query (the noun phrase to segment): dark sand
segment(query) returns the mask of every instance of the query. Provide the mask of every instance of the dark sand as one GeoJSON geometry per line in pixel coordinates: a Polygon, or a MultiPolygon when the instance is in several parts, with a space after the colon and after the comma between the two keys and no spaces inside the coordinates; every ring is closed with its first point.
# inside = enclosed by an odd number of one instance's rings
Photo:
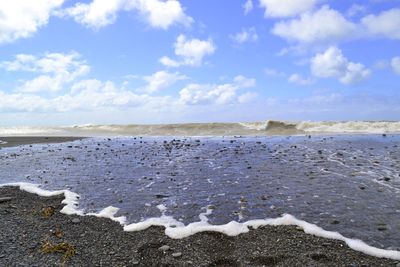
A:
{"type": "Polygon", "coordinates": [[[138,232],[124,232],[119,224],[108,219],[89,216],[84,217],[63,215],[59,212],[62,207],[62,196],[49,198],[41,197],[21,191],[17,188],[5,187],[0,189],[0,198],[12,198],[0,200],[0,266],[58,266],[63,264],[63,253],[44,253],[42,249],[47,240],[51,244],[65,243],[64,247],[74,248],[76,254],[65,260],[65,266],[400,266],[398,262],[391,260],[372,257],[349,249],[346,244],[340,241],[325,239],[306,234],[295,227],[287,226],[269,226],[234,237],[230,237],[217,233],[202,233],[180,240],[173,240],[164,235],[163,228],[153,227],[147,230],[138,232]],[[49,207],[54,208],[54,213],[48,212],[47,217],[43,211],[49,207]]]}
{"type": "Polygon", "coordinates": [[[0,137],[0,141],[7,142],[5,143],[0,142],[0,148],[5,147],[10,147],[22,145],[36,144],[45,143],[59,143],[73,141],[78,140],[83,138],[81,137],[48,137],[28,136],[19,137],[0,137]]]}

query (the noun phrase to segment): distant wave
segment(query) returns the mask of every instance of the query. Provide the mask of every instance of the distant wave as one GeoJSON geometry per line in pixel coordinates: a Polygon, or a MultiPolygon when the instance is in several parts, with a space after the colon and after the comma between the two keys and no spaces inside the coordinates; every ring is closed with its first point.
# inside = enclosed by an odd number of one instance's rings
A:
{"type": "Polygon", "coordinates": [[[140,135],[163,136],[220,136],[224,135],[228,136],[239,135],[284,135],[319,134],[335,134],[348,133],[367,134],[400,133],[400,121],[353,121],[333,122],[323,121],[319,122],[305,121],[296,122],[268,120],[263,122],[223,123],[197,123],[175,124],[141,125],[82,125],[59,127],[0,127],[0,136],[106,136],[127,136],[140,135]]]}

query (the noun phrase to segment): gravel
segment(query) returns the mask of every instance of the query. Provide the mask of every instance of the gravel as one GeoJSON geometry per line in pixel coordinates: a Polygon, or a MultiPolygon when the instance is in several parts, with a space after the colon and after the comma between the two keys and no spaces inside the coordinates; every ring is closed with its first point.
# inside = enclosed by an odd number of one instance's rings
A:
{"type": "Polygon", "coordinates": [[[0,266],[59,266],[63,263],[67,266],[361,266],[399,266],[399,262],[370,256],[351,250],[341,241],[325,239],[306,234],[295,227],[287,226],[269,226],[234,237],[230,237],[219,233],[204,232],[181,240],[170,239],[164,233],[162,227],[152,227],[146,230],[138,232],[124,232],[119,224],[107,219],[90,216],[81,217],[75,216],[68,216],[60,213],[62,197],[46,198],[27,193],[11,187],[0,188],[0,195],[13,199],[0,205],[0,266]],[[43,248],[47,244],[64,244],[63,247],[73,248],[75,254],[67,258],[60,252],[48,253],[43,252],[43,248]],[[53,207],[56,211],[51,217],[45,217],[42,211],[48,207],[53,207]],[[75,219],[79,219],[80,223],[76,224],[70,222],[75,219]],[[168,249],[164,251],[160,250],[161,246],[168,249]]]}

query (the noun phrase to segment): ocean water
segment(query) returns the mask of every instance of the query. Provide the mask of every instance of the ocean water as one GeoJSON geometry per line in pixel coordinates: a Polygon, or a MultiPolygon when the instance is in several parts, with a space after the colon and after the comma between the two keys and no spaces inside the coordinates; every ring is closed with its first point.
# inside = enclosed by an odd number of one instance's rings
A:
{"type": "Polygon", "coordinates": [[[268,120],[260,122],[226,123],[197,123],[175,124],[143,125],[82,125],[58,127],[0,127],[0,136],[28,136],[100,136],[131,136],[135,135],[156,136],[225,136],[240,135],[253,136],[288,135],[311,134],[349,134],[353,133],[362,134],[396,133],[400,134],[400,122],[396,121],[348,121],[340,122],[322,121],[318,122],[306,121],[296,121],[298,122],[268,120]]]}
{"type": "Polygon", "coordinates": [[[15,182],[36,183],[49,190],[67,189],[80,194],[79,207],[87,212],[98,212],[109,205],[120,208],[116,216],[126,216],[129,223],[136,223],[151,218],[158,218],[162,215],[172,217],[185,225],[199,220],[199,214],[207,214],[208,222],[214,225],[226,224],[231,221],[245,222],[250,220],[279,217],[286,213],[330,231],[338,231],[346,237],[360,239],[373,246],[380,248],[400,250],[400,134],[342,135],[325,135],[221,137],[96,137],[62,144],[41,144],[0,149],[0,184],[15,182]]]}

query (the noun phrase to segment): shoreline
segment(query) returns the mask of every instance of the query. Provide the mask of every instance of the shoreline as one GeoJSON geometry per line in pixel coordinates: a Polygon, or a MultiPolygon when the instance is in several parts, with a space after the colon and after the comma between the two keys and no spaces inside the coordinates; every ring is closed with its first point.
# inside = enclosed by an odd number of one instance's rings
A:
{"type": "Polygon", "coordinates": [[[3,136],[5,137],[0,136],[0,148],[20,146],[23,145],[44,144],[57,143],[69,142],[84,139],[85,137],[60,136],[3,136]]]}
{"type": "Polygon", "coordinates": [[[266,226],[235,237],[230,237],[220,233],[210,232],[199,233],[183,239],[172,239],[165,235],[163,227],[153,227],[137,232],[124,232],[120,224],[109,219],[90,216],[67,215],[60,213],[64,196],[42,197],[22,191],[15,187],[1,187],[0,192],[0,211],[1,217],[0,226],[3,230],[0,234],[0,263],[6,266],[17,263],[45,266],[53,266],[65,261],[65,266],[79,266],[83,265],[104,266],[111,264],[117,266],[233,266],[399,266],[399,261],[373,257],[351,249],[342,241],[327,239],[307,234],[294,226],[266,226]],[[73,255],[64,257],[67,250],[60,252],[53,251],[49,253],[43,252],[46,245],[63,244],[71,249],[73,255]]]}

